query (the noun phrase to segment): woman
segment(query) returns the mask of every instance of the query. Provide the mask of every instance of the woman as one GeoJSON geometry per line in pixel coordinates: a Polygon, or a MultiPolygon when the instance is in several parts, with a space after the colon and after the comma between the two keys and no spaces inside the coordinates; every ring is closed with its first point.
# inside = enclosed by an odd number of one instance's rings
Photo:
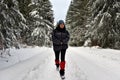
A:
{"type": "Polygon", "coordinates": [[[55,28],[52,33],[53,48],[53,49],[55,53],[55,63],[58,70],[60,65],[60,72],[59,70],[61,77],[64,77],[65,71],[65,57],[66,49],[68,48],[69,34],[69,33],[66,29],[65,24],[63,20],[59,20],[59,22],[57,24],[56,30],[55,28]],[[61,52],[61,61],[59,60],[59,56],[61,52]]]}

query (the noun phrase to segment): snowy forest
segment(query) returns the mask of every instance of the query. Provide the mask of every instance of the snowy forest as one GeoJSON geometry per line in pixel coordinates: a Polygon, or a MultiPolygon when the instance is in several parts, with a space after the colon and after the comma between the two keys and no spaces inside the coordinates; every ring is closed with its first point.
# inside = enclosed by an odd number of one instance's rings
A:
{"type": "Polygon", "coordinates": [[[71,34],[71,38],[70,45],[75,46],[83,46],[86,41],[89,42],[89,46],[99,46],[103,48],[109,48],[120,49],[120,0],[72,0],[68,11],[67,14],[66,19],[66,23],[71,34]]]}
{"type": "MultiPolygon", "coordinates": [[[[51,2],[48,0],[0,0],[0,48],[8,48],[13,47],[20,48],[22,43],[31,46],[35,45],[40,46],[50,46],[52,45],[51,40],[51,33],[54,27],[54,16],[51,2]]],[[[66,14],[66,26],[70,33],[70,40],[69,45],[72,46],[84,46],[84,45],[87,41],[89,44],[85,45],[86,46],[99,46],[103,48],[107,48],[120,49],[120,1],[118,0],[72,0],[67,13],[66,14]]]]}
{"type": "Polygon", "coordinates": [[[0,0],[0,80],[120,80],[120,0],[0,0]],[[56,37],[54,31],[57,32],[56,37]],[[63,19],[58,20],[56,19],[62,18],[63,19]],[[53,39],[55,38],[55,45],[53,39]],[[61,71],[63,71],[63,76],[61,72],[61,71]],[[70,32],[70,37],[69,35],[70,32]]]}
{"type": "Polygon", "coordinates": [[[33,45],[42,46],[44,45],[49,46],[51,45],[50,40],[50,33],[53,27],[53,22],[54,18],[53,17],[53,13],[52,6],[49,0],[1,0],[0,3],[0,46],[4,46],[4,48],[8,48],[13,47],[20,48],[20,44],[24,44],[32,46],[33,45]]]}

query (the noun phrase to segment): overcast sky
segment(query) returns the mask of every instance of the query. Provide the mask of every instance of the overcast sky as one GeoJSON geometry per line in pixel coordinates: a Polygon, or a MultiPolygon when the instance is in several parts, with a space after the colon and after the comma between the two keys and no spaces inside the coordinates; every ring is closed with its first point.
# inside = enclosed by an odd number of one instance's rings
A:
{"type": "Polygon", "coordinates": [[[55,21],[56,23],[58,20],[62,20],[61,19],[65,21],[65,16],[66,18],[67,11],[69,7],[71,0],[50,0],[53,6],[54,13],[55,21]]]}

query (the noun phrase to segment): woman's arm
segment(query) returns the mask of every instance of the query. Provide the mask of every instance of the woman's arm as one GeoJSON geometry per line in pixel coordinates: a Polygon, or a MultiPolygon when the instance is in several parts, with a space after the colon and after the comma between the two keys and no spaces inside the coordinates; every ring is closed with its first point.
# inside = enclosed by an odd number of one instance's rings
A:
{"type": "Polygon", "coordinates": [[[70,40],[70,35],[68,31],[66,31],[66,35],[67,34],[65,39],[62,40],[63,44],[68,44],[69,38],[70,40]]]}
{"type": "Polygon", "coordinates": [[[52,40],[54,44],[60,45],[61,43],[61,42],[55,35],[55,30],[53,30],[52,35],[52,40]]]}

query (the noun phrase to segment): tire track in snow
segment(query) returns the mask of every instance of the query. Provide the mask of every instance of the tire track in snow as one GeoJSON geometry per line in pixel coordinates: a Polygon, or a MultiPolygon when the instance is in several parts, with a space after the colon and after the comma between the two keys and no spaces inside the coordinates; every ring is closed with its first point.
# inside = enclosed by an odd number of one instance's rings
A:
{"type": "MultiPolygon", "coordinates": [[[[36,60],[38,57],[38,60],[35,66],[30,69],[29,70],[24,76],[22,79],[23,80],[39,80],[39,76],[42,74],[42,70],[45,68],[43,68],[46,62],[47,62],[48,56],[49,55],[51,55],[47,53],[46,55],[46,52],[48,49],[44,51],[40,54],[36,56],[34,58],[36,57],[36,60]]],[[[32,63],[31,62],[31,64],[32,64],[32,63]]],[[[33,65],[34,65],[34,64],[33,63],[33,65]]]]}
{"type": "Polygon", "coordinates": [[[26,75],[31,71],[36,68],[34,67],[37,66],[39,63],[40,58],[44,57],[45,55],[46,54],[42,54],[46,52],[47,48],[43,48],[46,50],[42,50],[42,53],[40,50],[40,54],[38,54],[26,60],[20,62],[12,66],[11,66],[8,68],[0,71],[0,80],[23,80],[26,75]],[[7,76],[6,78],[4,75],[4,74],[7,76]]]}
{"type": "Polygon", "coordinates": [[[67,61],[66,68],[66,76],[67,80],[87,80],[87,76],[85,75],[84,71],[81,70],[77,64],[79,64],[79,62],[74,59],[77,58],[72,55],[75,54],[74,52],[70,50],[72,48],[68,49],[66,56],[66,61],[67,59],[66,63],[67,61]]]}
{"type": "Polygon", "coordinates": [[[43,54],[47,54],[43,56],[42,54],[42,57],[44,57],[41,61],[40,59],[40,63],[27,73],[22,80],[49,80],[47,79],[52,80],[59,80],[60,78],[61,77],[57,74],[60,74],[56,71],[54,63],[54,54],[51,47],[50,49],[49,49],[43,54]]]}
{"type": "MultiPolygon", "coordinates": [[[[102,59],[99,57],[92,54],[89,54],[87,50],[86,52],[86,49],[83,49],[83,50],[79,48],[80,49],[76,48],[78,49],[74,48],[70,48],[70,50],[68,51],[72,52],[71,55],[75,61],[79,61],[77,65],[83,72],[84,70],[85,75],[86,75],[88,80],[120,80],[118,76],[119,75],[113,74],[118,72],[113,72],[117,70],[111,67],[111,66],[114,64],[108,63],[111,61],[106,61],[103,59],[102,59]],[[112,65],[110,66],[108,66],[108,65],[112,65]],[[72,54],[73,53],[75,54],[72,54]]],[[[117,67],[115,68],[120,69],[116,66],[113,67],[117,67]]]]}
{"type": "MultiPolygon", "coordinates": [[[[120,68],[119,70],[120,65],[116,63],[105,59],[101,57],[100,58],[98,53],[97,55],[91,53],[97,53],[98,51],[97,49],[93,50],[89,49],[89,50],[85,48],[74,48],[70,47],[67,51],[66,56],[66,80],[120,80],[119,74],[120,70],[120,68]],[[116,65],[118,66],[115,66],[116,65]]],[[[5,70],[3,70],[0,72],[0,76],[5,76],[3,77],[1,77],[0,80],[61,80],[59,74],[58,70],[57,72],[56,70],[54,62],[54,53],[52,48],[48,48],[44,50],[42,50],[44,51],[39,53],[41,54],[32,57],[32,58],[29,59],[21,62],[20,63],[13,66],[5,70]],[[8,77],[5,77],[6,75],[8,77]]]]}

